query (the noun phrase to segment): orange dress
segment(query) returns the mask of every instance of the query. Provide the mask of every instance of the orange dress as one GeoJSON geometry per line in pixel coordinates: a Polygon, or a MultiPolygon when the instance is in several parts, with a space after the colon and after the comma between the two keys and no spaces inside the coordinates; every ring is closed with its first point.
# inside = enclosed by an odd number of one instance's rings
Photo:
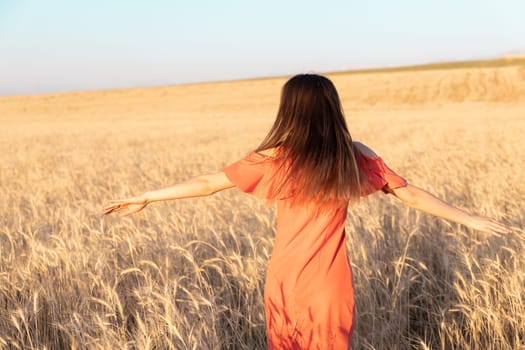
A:
{"type": "MultiPolygon", "coordinates": [[[[222,169],[230,180],[243,191],[264,198],[277,198],[277,227],[273,250],[266,274],[264,297],[268,347],[272,349],[349,349],[354,322],[354,293],[351,268],[348,262],[345,241],[345,225],[348,203],[334,205],[322,210],[314,203],[310,203],[291,206],[288,199],[275,196],[277,165],[273,158],[253,152],[244,158],[222,169]]],[[[406,180],[387,167],[380,157],[367,157],[357,151],[358,164],[367,176],[369,185],[363,192],[364,196],[381,189],[387,194],[390,189],[406,186],[406,180]]]]}

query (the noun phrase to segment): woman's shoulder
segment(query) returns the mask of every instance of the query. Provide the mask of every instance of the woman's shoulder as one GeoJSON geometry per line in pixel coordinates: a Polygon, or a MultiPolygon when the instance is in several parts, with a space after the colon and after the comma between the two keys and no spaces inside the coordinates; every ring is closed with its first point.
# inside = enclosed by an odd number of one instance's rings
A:
{"type": "Polygon", "coordinates": [[[362,154],[366,157],[371,158],[378,158],[379,156],[370,148],[364,144],[360,142],[356,141],[354,141],[353,144],[356,149],[362,154]]]}
{"type": "Polygon", "coordinates": [[[273,147],[273,148],[266,149],[256,152],[264,156],[269,157],[274,157],[276,156],[278,152],[278,148],[277,147],[273,147]]]}
{"type": "Polygon", "coordinates": [[[256,165],[262,165],[267,166],[274,163],[277,158],[278,154],[277,148],[270,148],[272,149],[256,150],[250,151],[241,161],[245,163],[256,165]]]}
{"type": "Polygon", "coordinates": [[[259,160],[260,159],[268,161],[274,161],[280,159],[282,159],[283,155],[282,149],[279,147],[272,147],[274,148],[261,149],[253,151],[252,154],[256,156],[259,160]]]}

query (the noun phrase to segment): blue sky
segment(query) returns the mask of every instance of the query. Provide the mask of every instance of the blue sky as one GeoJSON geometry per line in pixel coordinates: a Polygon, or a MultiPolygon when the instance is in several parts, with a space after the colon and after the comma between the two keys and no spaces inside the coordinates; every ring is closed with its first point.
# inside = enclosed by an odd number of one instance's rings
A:
{"type": "Polygon", "coordinates": [[[320,72],[443,61],[496,57],[509,52],[525,50],[525,0],[396,0],[296,1],[276,0],[256,1],[102,0],[0,0],[0,95],[10,95],[173,84],[295,74],[301,72],[320,72]]]}

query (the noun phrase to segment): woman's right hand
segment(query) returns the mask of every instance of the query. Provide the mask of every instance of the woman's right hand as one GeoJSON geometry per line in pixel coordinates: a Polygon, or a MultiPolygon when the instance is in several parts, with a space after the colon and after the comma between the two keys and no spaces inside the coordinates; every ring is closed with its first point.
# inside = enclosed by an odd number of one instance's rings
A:
{"type": "Polygon", "coordinates": [[[146,197],[143,194],[142,196],[130,197],[130,198],[114,200],[110,200],[111,204],[105,207],[102,212],[103,215],[107,215],[112,213],[116,213],[120,216],[123,216],[138,212],[145,208],[149,203],[146,197]]]}

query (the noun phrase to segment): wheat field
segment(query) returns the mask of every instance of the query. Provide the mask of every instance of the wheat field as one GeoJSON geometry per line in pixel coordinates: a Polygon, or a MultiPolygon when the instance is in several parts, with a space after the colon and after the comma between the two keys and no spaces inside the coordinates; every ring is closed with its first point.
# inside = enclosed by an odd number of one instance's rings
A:
{"type": "MultiPolygon", "coordinates": [[[[167,186],[196,175],[214,172],[256,147],[273,122],[284,78],[176,86],[0,98],[0,349],[264,349],[266,345],[262,294],[266,265],[271,253],[275,220],[274,208],[234,189],[203,198],[155,203],[131,217],[100,216],[101,209],[111,199],[125,197],[167,186]]],[[[338,74],[329,75],[340,92],[352,137],[372,147],[390,166],[413,183],[466,210],[499,218],[514,228],[509,236],[488,235],[411,210],[394,198],[378,192],[350,208],[347,223],[347,246],[356,288],[357,322],[352,349],[525,349],[525,255],[524,210],[525,60],[498,64],[338,74]]]]}

